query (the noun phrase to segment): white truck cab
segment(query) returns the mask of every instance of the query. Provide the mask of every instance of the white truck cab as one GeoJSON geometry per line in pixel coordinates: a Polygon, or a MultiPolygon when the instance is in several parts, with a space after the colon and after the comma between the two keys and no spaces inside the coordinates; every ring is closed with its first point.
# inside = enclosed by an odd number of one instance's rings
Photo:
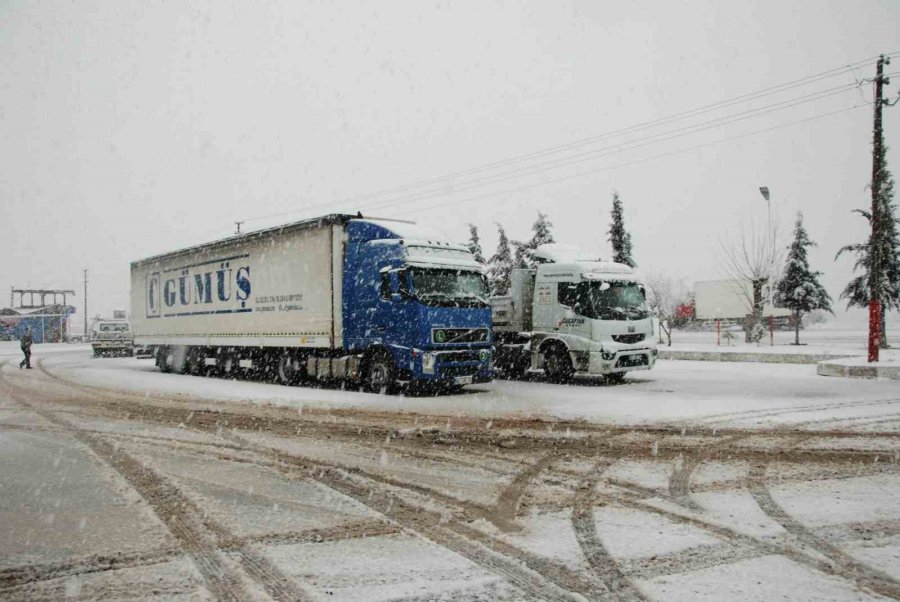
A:
{"type": "Polygon", "coordinates": [[[564,381],[576,374],[601,375],[612,381],[620,380],[628,370],[651,370],[656,360],[656,324],[646,305],[644,286],[639,276],[627,265],[595,260],[562,245],[550,244],[539,247],[534,254],[539,264],[535,270],[513,270],[510,295],[492,298],[492,314],[496,346],[496,367],[500,372],[520,373],[528,369],[543,370],[550,381],[564,381]]]}

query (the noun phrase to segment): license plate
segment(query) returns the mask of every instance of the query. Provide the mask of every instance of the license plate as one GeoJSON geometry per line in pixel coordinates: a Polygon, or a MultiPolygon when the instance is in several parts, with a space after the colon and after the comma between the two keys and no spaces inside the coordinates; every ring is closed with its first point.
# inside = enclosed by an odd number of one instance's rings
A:
{"type": "Polygon", "coordinates": [[[473,376],[460,376],[454,378],[454,384],[460,385],[471,384],[473,383],[473,376]]]}

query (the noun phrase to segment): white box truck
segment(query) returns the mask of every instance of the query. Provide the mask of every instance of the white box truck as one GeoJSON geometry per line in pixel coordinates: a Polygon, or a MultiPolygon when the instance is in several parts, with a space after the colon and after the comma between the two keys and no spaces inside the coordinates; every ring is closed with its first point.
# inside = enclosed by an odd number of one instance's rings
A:
{"type": "Polygon", "coordinates": [[[510,294],[491,298],[495,351],[495,367],[499,372],[515,376],[530,370],[543,370],[551,382],[563,382],[575,375],[602,375],[611,382],[620,381],[628,371],[653,369],[657,356],[655,320],[646,307],[644,286],[639,276],[627,265],[598,261],[574,248],[557,244],[547,244],[538,248],[534,255],[539,264],[536,269],[512,270],[510,294]]]}
{"type": "Polygon", "coordinates": [[[454,387],[491,380],[490,310],[484,269],[464,246],[450,243],[438,234],[407,222],[337,214],[240,235],[131,263],[131,313],[136,345],[151,349],[162,371],[228,374],[246,370],[264,371],[287,385],[306,379],[361,381],[382,392],[399,383],[420,382],[454,387]]]}

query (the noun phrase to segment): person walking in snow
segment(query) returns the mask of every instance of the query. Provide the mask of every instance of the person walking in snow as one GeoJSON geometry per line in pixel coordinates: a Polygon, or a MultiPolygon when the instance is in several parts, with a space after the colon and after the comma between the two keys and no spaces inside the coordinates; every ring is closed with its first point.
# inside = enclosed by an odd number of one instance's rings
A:
{"type": "Polygon", "coordinates": [[[32,369],[30,364],[31,348],[33,341],[30,327],[27,327],[20,339],[20,343],[24,358],[22,362],[20,362],[20,369],[25,368],[32,369]]]}

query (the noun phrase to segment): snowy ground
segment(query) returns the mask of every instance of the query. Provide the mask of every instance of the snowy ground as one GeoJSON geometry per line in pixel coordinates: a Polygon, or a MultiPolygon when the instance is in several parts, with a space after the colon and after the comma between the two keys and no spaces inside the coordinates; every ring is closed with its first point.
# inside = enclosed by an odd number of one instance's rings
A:
{"type": "Polygon", "coordinates": [[[0,344],[0,575],[0,599],[37,599],[528,600],[865,600],[900,599],[900,390],[895,382],[816,377],[815,366],[670,361],[614,387],[587,381],[568,386],[500,381],[445,397],[402,397],[161,374],[146,359],[91,359],[85,346],[36,346],[33,371],[17,370],[18,349],[0,344]]]}

